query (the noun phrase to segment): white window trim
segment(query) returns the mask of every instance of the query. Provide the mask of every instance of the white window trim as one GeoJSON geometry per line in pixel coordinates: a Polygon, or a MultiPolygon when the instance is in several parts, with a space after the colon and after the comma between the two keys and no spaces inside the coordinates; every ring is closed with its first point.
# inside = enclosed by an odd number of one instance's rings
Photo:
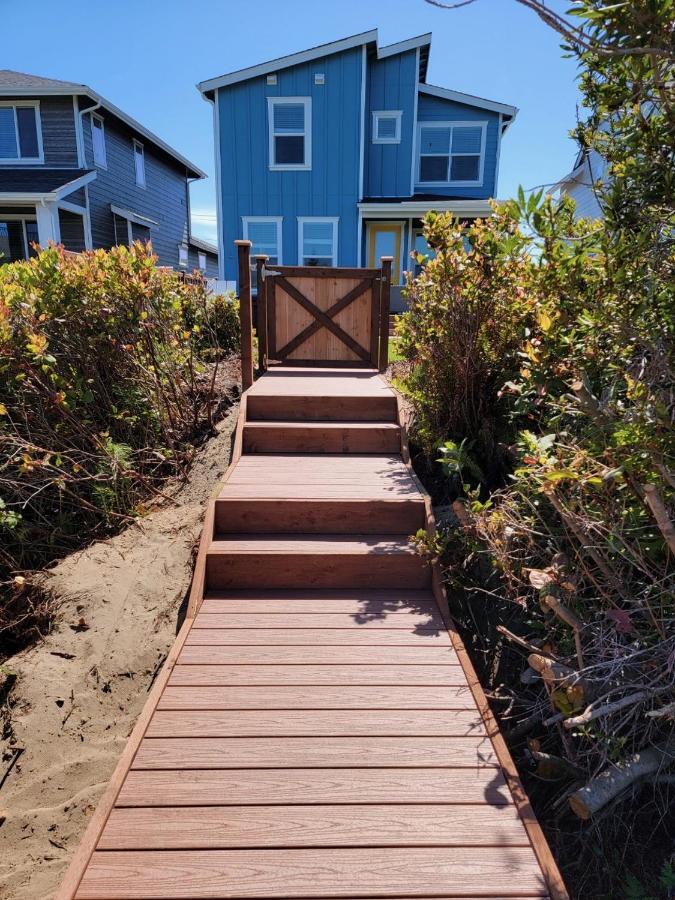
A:
{"type": "Polygon", "coordinates": [[[16,99],[9,101],[0,101],[0,107],[12,107],[14,110],[14,122],[17,145],[17,153],[20,153],[19,132],[16,110],[16,106],[25,107],[33,107],[35,110],[35,115],[39,157],[24,157],[18,156],[12,159],[0,159],[0,165],[7,165],[11,166],[24,165],[44,165],[44,153],[41,122],[40,104],[40,100],[28,100],[16,99]]]}
{"type": "Polygon", "coordinates": [[[143,143],[134,138],[132,143],[135,180],[136,186],[146,190],[147,185],[146,176],[145,162],[144,147],[143,143]],[[142,160],[142,170],[143,178],[142,182],[138,180],[138,173],[136,165],[137,148],[140,148],[142,160]]]}
{"type": "MultiPolygon", "coordinates": [[[[178,244],[178,263],[180,267],[185,268],[189,267],[189,249],[187,245],[183,244],[178,244]],[[181,258],[181,251],[184,251],[185,258],[183,261],[181,258]]],[[[129,225],[130,233],[131,231],[131,222],[129,225]]]]}
{"type": "Polygon", "coordinates": [[[273,171],[310,171],[312,166],[312,97],[268,97],[268,157],[269,169],[273,171]],[[274,104],[303,104],[305,109],[304,148],[304,164],[277,164],[275,161],[274,104]]]}
{"type": "Polygon", "coordinates": [[[107,170],[107,152],[105,136],[105,125],[104,118],[99,114],[92,112],[90,116],[91,139],[92,143],[92,157],[94,165],[98,168],[107,170]],[[96,160],[94,141],[94,121],[95,119],[99,121],[101,125],[101,130],[103,141],[103,149],[104,161],[102,162],[96,160]]]}
{"type": "Polygon", "coordinates": [[[304,266],[303,241],[303,231],[305,222],[320,223],[328,223],[332,224],[333,231],[331,264],[335,268],[338,264],[338,229],[339,217],[297,217],[298,225],[298,266],[304,266]]]}
{"type": "Polygon", "coordinates": [[[24,259],[29,259],[29,250],[26,225],[28,223],[37,224],[37,220],[35,216],[31,216],[30,214],[25,213],[23,214],[0,214],[0,222],[12,222],[19,221],[22,225],[22,232],[24,255],[25,253],[24,259]]]}
{"type": "MultiPolygon", "coordinates": [[[[431,120],[417,122],[417,136],[415,157],[416,161],[416,187],[478,186],[482,186],[484,181],[486,137],[488,121],[440,121],[431,120]],[[481,127],[481,142],[478,180],[468,180],[426,181],[422,182],[420,178],[421,156],[420,149],[422,128],[435,128],[476,127],[481,127]]],[[[470,155],[474,157],[475,153],[455,154],[451,153],[452,141],[452,134],[450,134],[450,142],[448,171],[450,175],[452,156],[470,155]]]]}
{"type": "Polygon", "coordinates": [[[401,141],[401,130],[402,110],[379,110],[377,111],[372,111],[372,144],[399,144],[401,141]],[[395,136],[390,138],[386,137],[382,138],[378,137],[378,120],[380,117],[395,118],[396,122],[396,127],[395,136]]]}
{"type": "Polygon", "coordinates": [[[205,271],[207,267],[207,262],[206,253],[202,251],[198,251],[198,267],[201,271],[205,271]]]}
{"type": "Polygon", "coordinates": [[[243,240],[249,240],[248,230],[249,223],[266,222],[276,222],[277,244],[277,253],[278,265],[282,265],[282,236],[283,230],[282,225],[283,221],[283,217],[267,216],[242,216],[243,236],[243,240]]]}

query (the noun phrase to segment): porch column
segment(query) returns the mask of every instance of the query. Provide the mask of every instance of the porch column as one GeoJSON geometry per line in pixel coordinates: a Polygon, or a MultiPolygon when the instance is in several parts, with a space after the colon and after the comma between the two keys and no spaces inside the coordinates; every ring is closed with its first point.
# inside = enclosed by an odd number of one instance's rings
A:
{"type": "Polygon", "coordinates": [[[57,244],[61,242],[59,216],[57,202],[51,201],[52,202],[36,203],[36,214],[38,230],[38,236],[39,244],[43,247],[47,247],[50,240],[57,244]]]}

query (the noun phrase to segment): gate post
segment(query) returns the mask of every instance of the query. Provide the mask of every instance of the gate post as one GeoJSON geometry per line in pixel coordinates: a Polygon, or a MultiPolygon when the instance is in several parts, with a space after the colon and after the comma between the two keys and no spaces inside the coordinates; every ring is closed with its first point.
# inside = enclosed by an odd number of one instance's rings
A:
{"type": "Polygon", "coordinates": [[[267,324],[267,298],[266,279],[263,279],[262,274],[263,267],[268,259],[268,255],[260,254],[255,256],[256,262],[257,313],[256,323],[256,327],[258,342],[258,368],[260,372],[264,372],[267,368],[268,345],[267,324]]]}
{"type": "Polygon", "coordinates": [[[251,242],[247,240],[235,240],[238,256],[239,294],[239,307],[241,339],[241,354],[242,390],[244,391],[251,387],[253,380],[252,331],[250,252],[251,242]]]}
{"type": "Polygon", "coordinates": [[[380,301],[379,354],[379,371],[384,372],[388,366],[389,319],[390,311],[390,298],[391,276],[393,257],[381,257],[380,301]]]}

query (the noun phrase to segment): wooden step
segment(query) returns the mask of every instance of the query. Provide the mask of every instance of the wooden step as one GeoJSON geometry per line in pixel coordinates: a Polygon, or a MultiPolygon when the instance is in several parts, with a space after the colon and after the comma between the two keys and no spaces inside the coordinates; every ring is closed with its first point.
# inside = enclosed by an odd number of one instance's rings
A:
{"type": "Polygon", "coordinates": [[[384,392],[376,396],[342,395],[296,395],[292,394],[272,395],[263,395],[249,394],[247,402],[247,420],[254,421],[344,421],[397,422],[397,403],[394,395],[384,392]]]}
{"type": "Polygon", "coordinates": [[[367,421],[327,423],[323,422],[277,421],[273,422],[247,422],[244,428],[243,441],[243,453],[275,453],[282,452],[311,453],[400,453],[400,428],[395,422],[375,422],[367,421]]]}
{"type": "Polygon", "coordinates": [[[325,499],[229,499],[221,497],[215,503],[214,535],[223,535],[231,533],[347,533],[412,534],[425,525],[425,507],[422,499],[377,500],[366,500],[335,498],[325,499]]]}
{"type": "Polygon", "coordinates": [[[410,544],[406,535],[367,535],[315,534],[300,533],[291,535],[261,534],[249,535],[232,535],[228,540],[213,540],[206,558],[206,589],[241,588],[357,588],[361,587],[422,589],[430,586],[430,569],[410,544]]]}

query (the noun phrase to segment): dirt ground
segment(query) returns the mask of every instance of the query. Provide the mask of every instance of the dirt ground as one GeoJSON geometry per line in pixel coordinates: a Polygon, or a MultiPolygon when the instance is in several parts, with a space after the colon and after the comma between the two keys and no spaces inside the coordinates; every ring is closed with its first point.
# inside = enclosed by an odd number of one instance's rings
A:
{"type": "Polygon", "coordinates": [[[177,632],[177,623],[190,583],[195,545],[200,533],[204,507],[227,468],[238,407],[234,406],[219,426],[217,436],[209,440],[199,452],[188,483],[168,488],[176,503],[167,503],[112,539],[99,542],[65,559],[45,575],[59,599],[54,629],[43,641],[8,660],[3,666],[17,677],[4,709],[5,730],[0,749],[0,843],[0,896],[6,900],[35,900],[52,897],[116,763],[177,632]]]}

